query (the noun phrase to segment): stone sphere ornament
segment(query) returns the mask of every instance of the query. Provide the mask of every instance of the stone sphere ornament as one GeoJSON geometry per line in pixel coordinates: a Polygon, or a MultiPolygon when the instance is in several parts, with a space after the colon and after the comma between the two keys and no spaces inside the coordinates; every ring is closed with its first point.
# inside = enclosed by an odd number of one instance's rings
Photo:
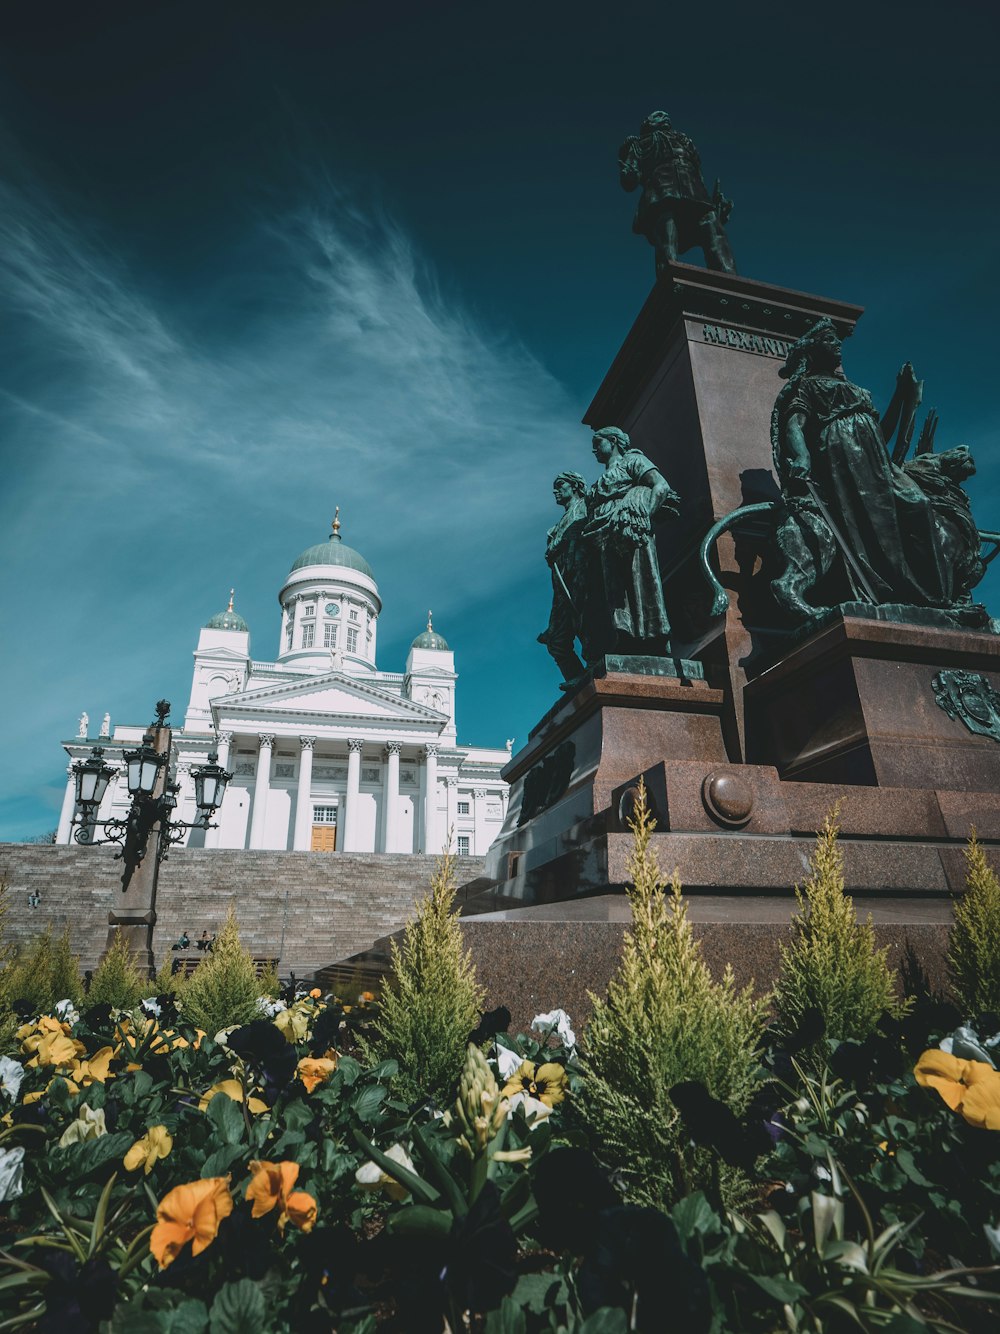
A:
{"type": "Polygon", "coordinates": [[[714,771],[705,778],[702,788],[702,796],[705,807],[712,818],[724,826],[734,828],[742,827],[748,823],[752,815],[754,802],[752,785],[745,775],[730,769],[714,771]]]}

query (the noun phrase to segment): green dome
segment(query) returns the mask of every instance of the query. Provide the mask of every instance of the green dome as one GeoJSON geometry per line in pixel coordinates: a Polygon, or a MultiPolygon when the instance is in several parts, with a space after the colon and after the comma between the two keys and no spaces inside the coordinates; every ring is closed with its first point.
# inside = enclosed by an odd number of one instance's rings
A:
{"type": "Polygon", "coordinates": [[[370,566],[360,553],[343,542],[339,532],[340,526],[338,505],[333,523],[333,530],[327,541],[312,546],[302,552],[292,565],[290,573],[302,568],[315,565],[336,566],[351,569],[363,574],[374,581],[374,576],[370,566]]]}
{"type": "Polygon", "coordinates": [[[433,630],[431,614],[429,611],[427,628],[413,640],[411,648],[449,651],[449,646],[445,638],[433,630]]]}
{"type": "Polygon", "coordinates": [[[218,629],[231,631],[248,632],[249,627],[243,617],[234,611],[233,605],[234,591],[231,589],[230,600],[227,609],[212,616],[205,624],[205,628],[218,629]]]}

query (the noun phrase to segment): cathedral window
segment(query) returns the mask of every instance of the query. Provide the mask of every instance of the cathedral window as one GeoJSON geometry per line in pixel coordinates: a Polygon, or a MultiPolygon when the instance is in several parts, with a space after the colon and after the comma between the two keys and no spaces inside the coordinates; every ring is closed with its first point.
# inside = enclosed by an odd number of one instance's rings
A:
{"type": "Polygon", "coordinates": [[[324,625],[324,636],[323,641],[324,647],[332,648],[336,647],[337,639],[337,625],[334,623],[328,623],[324,625]]]}
{"type": "Polygon", "coordinates": [[[470,838],[467,836],[457,836],[457,854],[460,856],[469,856],[470,852],[470,838]]]}
{"type": "Polygon", "coordinates": [[[358,628],[349,625],[347,632],[347,653],[356,653],[358,645],[358,628]]]}
{"type": "Polygon", "coordinates": [[[311,648],[315,642],[315,625],[312,623],[302,625],[302,648],[305,649],[311,648]]]}
{"type": "Polygon", "coordinates": [[[460,815],[470,815],[470,803],[467,801],[459,801],[457,804],[457,813],[460,815]]]}
{"type": "Polygon", "coordinates": [[[337,806],[315,806],[313,809],[313,824],[337,824],[337,806]]]}
{"type": "Polygon", "coordinates": [[[286,649],[291,649],[293,640],[293,632],[294,628],[291,620],[289,620],[286,626],[286,649]]]}
{"type": "Polygon", "coordinates": [[[359,614],[356,609],[352,609],[349,614],[349,619],[353,622],[358,622],[359,618],[359,614]]]}

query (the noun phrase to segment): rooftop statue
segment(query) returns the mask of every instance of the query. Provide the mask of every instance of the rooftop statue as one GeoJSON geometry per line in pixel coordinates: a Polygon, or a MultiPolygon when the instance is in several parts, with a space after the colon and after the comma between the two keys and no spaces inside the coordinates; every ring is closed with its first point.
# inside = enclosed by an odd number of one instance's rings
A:
{"type": "Polygon", "coordinates": [[[735,264],[724,228],[732,210],[732,202],[723,196],[718,179],[710,196],[703,179],[699,154],[691,138],[672,127],[668,113],[656,110],[645,119],[638,135],[629,135],[619,150],[620,182],[626,192],[642,187],[633,223],[633,231],[646,237],[655,250],[657,277],[661,275],[668,262],[695,246],[702,247],[707,267],[734,274],[735,264]]]}
{"type": "Polygon", "coordinates": [[[679,512],[680,499],[642,451],[632,448],[628,434],[611,426],[593,434],[593,452],[605,471],[590,488],[579,473],[562,473],[554,481],[554,495],[566,514],[548,533],[546,556],[552,572],[553,601],[548,628],[537,638],[545,644],[564,676],[563,690],[572,688],[603,656],[614,653],[661,657],[669,652],[670,626],[664,603],[653,529],[655,523],[679,512]],[[575,651],[574,641],[579,640],[583,663],[575,651]]]}

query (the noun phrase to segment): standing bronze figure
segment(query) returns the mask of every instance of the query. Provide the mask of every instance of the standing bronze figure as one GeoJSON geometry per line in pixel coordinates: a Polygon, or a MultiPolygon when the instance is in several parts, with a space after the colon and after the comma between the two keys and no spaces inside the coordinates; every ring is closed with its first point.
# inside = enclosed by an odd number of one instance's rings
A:
{"type": "Polygon", "coordinates": [[[586,480],[580,473],[569,471],[558,474],[553,483],[553,492],[556,503],[564,509],[562,517],[547,533],[546,560],[550,568],[552,584],[552,605],[548,625],[538,637],[538,642],[545,645],[563,676],[565,689],[583,676],[586,669],[575,651],[575,641],[579,637],[585,660],[594,660],[583,612],[593,595],[593,580],[588,574],[588,552],[579,539],[588,517],[585,497],[588,487],[586,480]]]}
{"type": "Polygon", "coordinates": [[[591,641],[599,645],[602,652],[661,656],[669,652],[670,626],[666,611],[653,531],[654,522],[679,513],[680,499],[647,456],[632,447],[628,434],[612,426],[593,434],[593,453],[606,470],[588,492],[588,519],[581,538],[595,550],[601,575],[601,594],[589,616],[591,641]]]}
{"type": "Polygon", "coordinates": [[[633,232],[645,236],[655,249],[656,273],[659,278],[670,261],[694,246],[702,247],[707,268],[734,273],[735,264],[724,227],[732,211],[732,201],[725,198],[717,180],[710,196],[703,179],[699,154],[691,138],[673,128],[668,113],[657,110],[645,119],[638,135],[629,135],[619,150],[620,182],[626,192],[642,187],[633,223],[633,232]]]}

